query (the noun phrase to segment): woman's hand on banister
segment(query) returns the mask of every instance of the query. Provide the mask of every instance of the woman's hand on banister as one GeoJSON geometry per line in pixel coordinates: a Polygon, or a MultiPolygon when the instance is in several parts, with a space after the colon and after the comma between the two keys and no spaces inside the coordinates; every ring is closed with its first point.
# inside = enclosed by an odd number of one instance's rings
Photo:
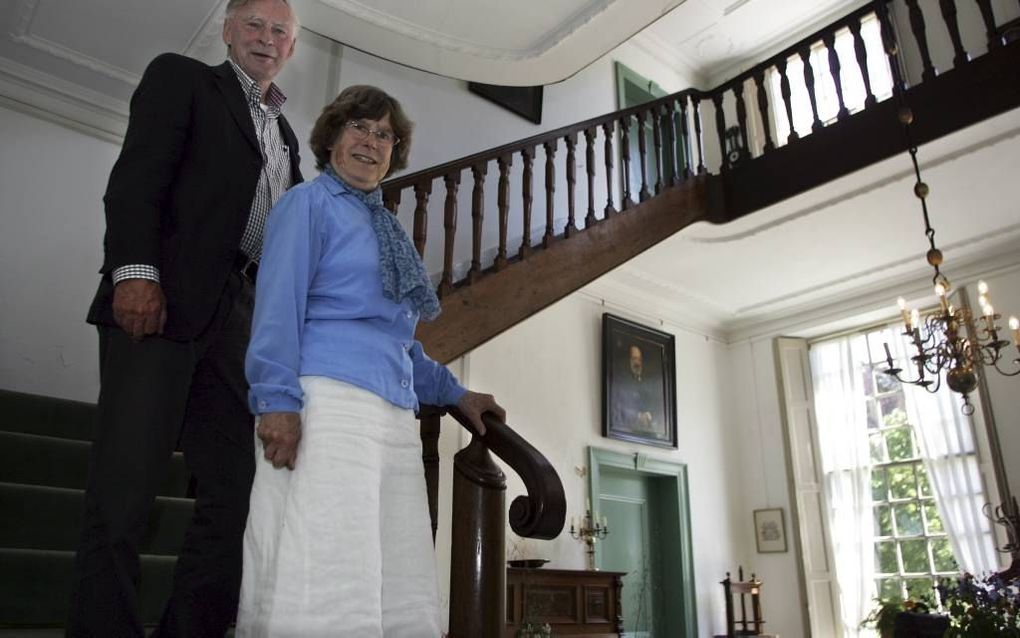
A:
{"type": "Polygon", "coordinates": [[[462,397],[457,405],[462,414],[470,420],[478,434],[485,435],[486,427],[482,420],[482,413],[491,412],[502,422],[506,423],[506,412],[495,400],[492,395],[473,392],[469,390],[462,397]]]}

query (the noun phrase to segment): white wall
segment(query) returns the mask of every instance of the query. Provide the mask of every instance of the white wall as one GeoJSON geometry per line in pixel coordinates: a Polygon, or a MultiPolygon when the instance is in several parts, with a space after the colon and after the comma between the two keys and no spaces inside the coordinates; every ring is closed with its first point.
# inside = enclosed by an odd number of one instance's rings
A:
{"type": "MultiPolygon", "coordinates": [[[[587,468],[588,445],[625,453],[643,452],[653,457],[688,465],[699,634],[705,636],[724,631],[721,581],[727,571],[735,572],[738,564],[750,567],[748,548],[754,540],[740,525],[745,503],[738,441],[743,435],[730,408],[728,349],[724,344],[667,322],[654,327],[676,335],[678,435],[678,451],[664,451],[601,437],[601,317],[605,310],[649,324],[649,308],[636,315],[620,307],[604,307],[602,301],[582,292],[568,297],[467,355],[466,382],[475,390],[493,392],[508,410],[508,422],[550,459],[562,478],[568,503],[567,515],[581,516],[588,483],[574,468],[587,468]]],[[[521,543],[525,557],[551,559],[550,567],[584,569],[584,546],[565,534],[553,541],[519,540],[508,529],[508,538],[521,543]]],[[[524,491],[521,481],[508,467],[504,469],[508,476],[507,503],[524,491]]],[[[794,626],[786,625],[783,635],[799,635],[794,626]]],[[[459,429],[455,424],[444,424],[444,431],[459,429]]]]}

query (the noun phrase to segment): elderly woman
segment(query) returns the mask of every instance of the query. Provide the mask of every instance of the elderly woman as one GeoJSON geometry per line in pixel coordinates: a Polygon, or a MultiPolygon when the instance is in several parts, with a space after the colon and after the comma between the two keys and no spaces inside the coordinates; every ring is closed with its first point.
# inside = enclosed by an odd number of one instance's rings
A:
{"type": "Polygon", "coordinates": [[[238,636],[341,636],[432,637],[440,635],[435,566],[415,410],[420,403],[458,406],[483,433],[482,412],[506,416],[491,396],[466,391],[446,368],[428,358],[414,337],[416,322],[437,317],[440,307],[424,267],[401,225],[382,205],[379,182],[406,165],[413,127],[396,100],[373,86],[351,86],[325,108],[313,128],[311,144],[321,175],[285,193],[269,217],[258,281],[251,340],[246,363],[252,410],[259,415],[256,444],[258,460],[245,539],[243,580],[237,629],[238,636]]]}

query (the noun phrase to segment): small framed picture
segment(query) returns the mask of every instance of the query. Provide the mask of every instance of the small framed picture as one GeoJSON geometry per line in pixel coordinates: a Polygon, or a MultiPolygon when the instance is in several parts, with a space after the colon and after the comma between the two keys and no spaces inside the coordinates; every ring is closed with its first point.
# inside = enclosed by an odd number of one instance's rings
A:
{"type": "Polygon", "coordinates": [[[677,448],[676,404],[675,399],[676,377],[674,358],[675,354],[675,339],[673,335],[606,313],[603,317],[603,436],[648,445],[670,448],[677,448]]]}
{"type": "Polygon", "coordinates": [[[753,511],[757,551],[759,553],[779,553],[788,551],[784,517],[782,508],[770,508],[768,509],[758,509],[753,511]]]}

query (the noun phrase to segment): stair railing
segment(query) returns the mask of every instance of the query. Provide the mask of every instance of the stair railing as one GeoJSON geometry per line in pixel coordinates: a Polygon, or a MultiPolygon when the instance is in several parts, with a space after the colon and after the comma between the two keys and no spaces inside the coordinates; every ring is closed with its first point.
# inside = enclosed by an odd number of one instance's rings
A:
{"type": "MultiPolygon", "coordinates": [[[[561,480],[549,461],[535,448],[506,424],[489,414],[482,415],[487,429],[485,436],[478,435],[468,419],[454,407],[448,413],[472,434],[471,442],[454,456],[453,499],[452,503],[450,609],[450,638],[500,638],[506,621],[505,523],[507,514],[505,501],[506,477],[489,453],[493,452],[520,476],[528,494],[516,497],[509,507],[509,523],[515,533],[522,537],[553,539],[562,531],[566,512],[566,501],[561,480]]],[[[424,405],[419,415],[422,426],[423,454],[434,535],[437,526],[438,500],[438,437],[442,410],[424,405]]]]}
{"type": "MultiPolygon", "coordinates": [[[[789,64],[797,59],[803,64],[803,81],[808,97],[812,133],[852,117],[852,106],[845,100],[844,81],[856,74],[864,84],[865,98],[859,110],[872,109],[879,101],[869,68],[876,57],[886,57],[895,81],[902,82],[915,75],[918,83],[937,77],[929,44],[937,29],[928,28],[918,0],[874,0],[709,91],[691,89],[474,154],[384,182],[384,201],[393,212],[413,207],[413,243],[424,258],[431,247],[428,236],[430,214],[442,214],[441,264],[437,290],[441,298],[500,272],[561,241],[568,240],[604,221],[636,208],[645,201],[705,173],[724,174],[739,163],[769,156],[805,137],[793,127],[795,111],[801,108],[794,98],[789,64]],[[912,46],[920,53],[920,74],[903,73],[896,60],[896,31],[890,6],[896,3],[896,15],[908,16],[912,46]],[[826,75],[833,82],[838,106],[835,117],[827,122],[820,111],[814,61],[825,59],[826,75]],[[862,25],[877,18],[885,51],[869,50],[862,34],[862,25]],[[486,222],[486,190],[490,172],[496,180],[495,224],[486,222]],[[470,178],[470,226],[466,230],[460,219],[461,186],[470,178]],[[852,38],[853,56],[840,56],[834,43],[842,31],[852,38]],[[779,140],[773,125],[777,113],[785,117],[791,131],[785,140],[779,140]],[[458,255],[458,235],[470,231],[470,255],[458,255]],[[769,87],[772,74],[778,76],[778,96],[769,87]],[[540,219],[535,220],[536,188],[539,192],[540,219]],[[556,196],[557,184],[566,188],[566,199],[556,196]],[[520,202],[511,202],[511,191],[519,193],[520,202]],[[753,128],[749,122],[752,111],[757,122],[753,128]],[[556,211],[557,200],[565,205],[563,211],[556,211]],[[715,126],[705,126],[706,113],[715,126]]],[[[972,57],[963,47],[955,0],[939,0],[940,34],[947,33],[954,50],[954,65],[965,65],[972,57]]],[[[989,52],[1003,46],[1011,27],[998,24],[990,0],[976,0],[984,23],[989,52]]],[[[726,214],[714,215],[710,221],[728,221],[726,214]]]]}

